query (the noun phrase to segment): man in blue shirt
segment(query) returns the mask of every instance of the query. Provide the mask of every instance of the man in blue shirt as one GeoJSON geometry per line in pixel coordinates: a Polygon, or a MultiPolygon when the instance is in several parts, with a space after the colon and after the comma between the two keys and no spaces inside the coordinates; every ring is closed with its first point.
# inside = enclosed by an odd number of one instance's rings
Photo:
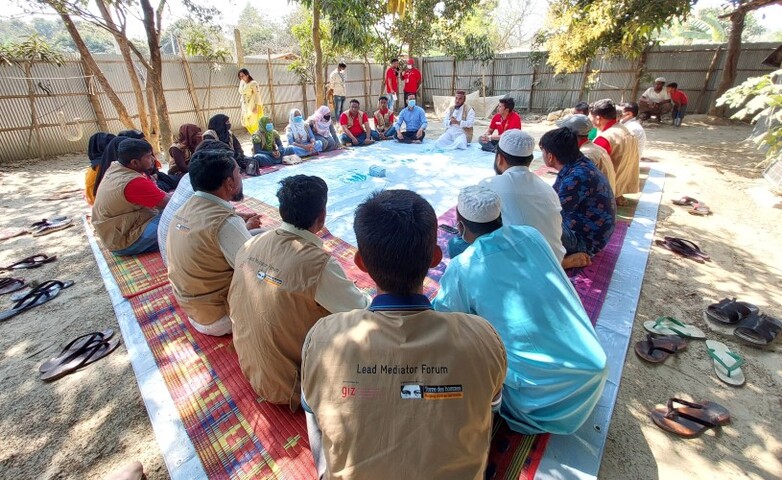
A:
{"type": "Polygon", "coordinates": [[[420,144],[425,136],[425,130],[428,125],[424,110],[420,107],[416,105],[415,94],[410,94],[408,97],[407,107],[402,110],[399,115],[395,124],[398,142],[407,143],[413,143],[420,144]],[[404,122],[405,129],[403,132],[401,127],[404,122]]]}
{"type": "Polygon", "coordinates": [[[526,434],[545,433],[572,434],[585,422],[602,394],[607,375],[605,354],[576,292],[544,238],[537,230],[529,226],[503,226],[500,211],[500,200],[497,194],[483,186],[470,186],[460,192],[457,208],[457,228],[470,247],[450,262],[440,282],[441,288],[432,305],[439,311],[476,314],[488,320],[500,335],[508,354],[508,368],[503,390],[503,400],[500,413],[512,430],[526,434]]]}
{"type": "Polygon", "coordinates": [[[558,175],[553,187],[559,196],[562,208],[562,243],[566,250],[566,255],[562,263],[563,269],[581,267],[591,264],[591,257],[599,252],[607,245],[615,227],[616,203],[614,195],[608,180],[595,164],[583,155],[579,150],[577,136],[571,129],[565,127],[549,131],[541,137],[539,144],[545,165],[558,171],[558,175]]]}

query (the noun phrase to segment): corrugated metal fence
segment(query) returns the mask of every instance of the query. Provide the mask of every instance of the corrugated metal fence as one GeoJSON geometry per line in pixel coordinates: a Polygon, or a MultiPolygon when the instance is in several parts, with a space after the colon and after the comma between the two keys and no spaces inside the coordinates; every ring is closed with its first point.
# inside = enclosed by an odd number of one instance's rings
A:
{"type": "MultiPolygon", "coordinates": [[[[98,99],[111,132],[123,129],[116,112],[97,82],[85,75],[79,57],[70,57],[62,67],[38,63],[32,65],[31,80],[26,80],[23,69],[13,66],[0,66],[0,160],[13,160],[86,151],[87,138],[98,130],[97,118],[89,96],[98,99]],[[32,102],[40,129],[32,129],[32,102]]],[[[451,95],[457,90],[485,90],[486,95],[512,95],[519,109],[546,112],[573,106],[579,100],[591,101],[602,98],[628,101],[638,74],[638,61],[595,59],[583,73],[555,76],[538,53],[523,52],[500,55],[486,66],[474,61],[457,61],[450,57],[423,58],[416,61],[424,76],[423,93],[425,102],[431,104],[432,95],[451,95]],[[587,75],[588,70],[597,70],[597,74],[587,75]]],[[[712,102],[725,59],[725,47],[699,45],[691,47],[661,47],[649,51],[640,93],[655,76],[664,76],[670,81],[677,81],[690,98],[690,111],[704,112],[712,102]]],[[[301,108],[306,116],[315,110],[315,93],[313,84],[302,86],[297,76],[288,69],[288,62],[279,60],[248,59],[245,65],[260,85],[265,109],[281,130],[287,122],[290,109],[301,108]]],[[[217,113],[227,114],[239,128],[239,96],[236,64],[216,64],[192,57],[188,62],[192,73],[193,91],[206,119],[217,113]]],[[[173,132],[183,123],[200,123],[186,78],[185,65],[179,57],[165,56],[164,61],[164,85],[173,132]]],[[[364,106],[374,106],[376,97],[383,91],[385,66],[356,62],[347,64],[347,98],[358,98],[364,106]]],[[[138,119],[135,99],[124,63],[119,55],[98,55],[95,59],[132,117],[138,119]]],[[[744,46],[739,62],[737,82],[771,71],[759,63],[778,46],[774,44],[749,44],[744,46]]],[[[136,66],[142,84],[146,72],[136,66]]],[[[323,69],[329,73],[335,66],[328,65],[323,69]]]]}

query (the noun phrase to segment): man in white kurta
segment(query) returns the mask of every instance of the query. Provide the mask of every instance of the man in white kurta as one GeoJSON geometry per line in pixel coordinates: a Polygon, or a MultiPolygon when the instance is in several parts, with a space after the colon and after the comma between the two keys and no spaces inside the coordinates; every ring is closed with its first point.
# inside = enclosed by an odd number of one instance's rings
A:
{"type": "Polygon", "coordinates": [[[628,102],[623,107],[623,112],[621,118],[621,123],[636,137],[638,144],[639,158],[643,157],[646,140],[646,134],[644,128],[637,119],[639,112],[639,105],[634,102],[628,102]]]}
{"type": "Polygon", "coordinates": [[[475,118],[475,113],[474,109],[465,103],[466,95],[464,91],[458,91],[455,97],[454,104],[450,106],[443,121],[443,125],[447,130],[440,136],[436,142],[436,147],[442,149],[466,149],[468,144],[471,142],[473,133],[473,126],[475,118]]]}

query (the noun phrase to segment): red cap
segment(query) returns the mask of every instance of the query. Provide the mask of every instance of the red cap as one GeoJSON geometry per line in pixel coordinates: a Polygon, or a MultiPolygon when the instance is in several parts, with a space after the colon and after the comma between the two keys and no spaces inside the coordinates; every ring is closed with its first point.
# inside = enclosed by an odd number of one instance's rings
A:
{"type": "Polygon", "coordinates": [[[408,64],[414,64],[414,62],[413,58],[408,58],[407,63],[408,64]]]}

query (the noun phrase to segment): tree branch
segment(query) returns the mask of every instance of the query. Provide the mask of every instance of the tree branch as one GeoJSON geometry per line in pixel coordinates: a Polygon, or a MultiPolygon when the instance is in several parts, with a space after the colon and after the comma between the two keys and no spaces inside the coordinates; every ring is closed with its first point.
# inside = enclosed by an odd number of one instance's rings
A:
{"type": "Polygon", "coordinates": [[[782,5],[782,0],[749,0],[749,1],[738,6],[736,9],[729,13],[720,16],[717,18],[728,18],[737,13],[742,12],[746,13],[747,12],[757,10],[763,7],[776,4],[778,5],[782,5]]]}

